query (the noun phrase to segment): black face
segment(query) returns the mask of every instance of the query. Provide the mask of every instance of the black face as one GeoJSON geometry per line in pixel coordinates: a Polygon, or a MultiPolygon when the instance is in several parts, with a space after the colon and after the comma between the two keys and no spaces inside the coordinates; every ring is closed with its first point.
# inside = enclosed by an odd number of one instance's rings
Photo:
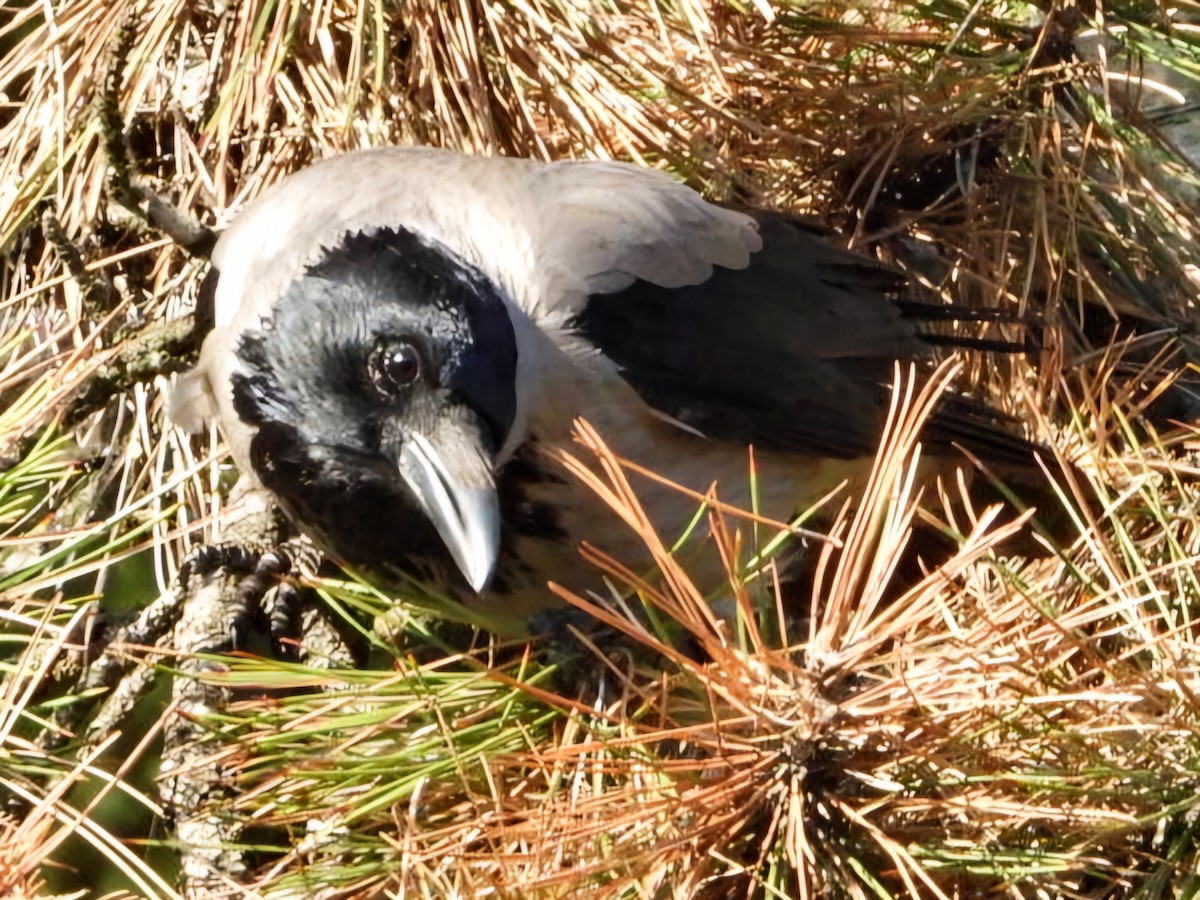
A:
{"type": "Polygon", "coordinates": [[[341,561],[372,571],[398,569],[424,577],[453,575],[456,563],[476,589],[487,579],[464,558],[480,540],[469,506],[492,492],[490,465],[514,421],[517,350],[510,317],[496,288],[485,277],[448,252],[400,229],[350,236],[288,287],[260,331],[244,334],[236,351],[243,373],[234,377],[233,390],[237,416],[258,429],[251,443],[251,463],[258,477],[299,525],[341,561]]]}

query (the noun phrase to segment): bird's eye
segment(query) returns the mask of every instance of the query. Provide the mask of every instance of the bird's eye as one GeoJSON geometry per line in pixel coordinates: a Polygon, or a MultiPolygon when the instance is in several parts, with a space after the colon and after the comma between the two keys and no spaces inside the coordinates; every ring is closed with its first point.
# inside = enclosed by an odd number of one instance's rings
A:
{"type": "Polygon", "coordinates": [[[422,359],[416,347],[409,343],[401,342],[391,342],[378,347],[369,360],[369,369],[372,382],[377,390],[389,397],[395,396],[418,379],[422,369],[422,359]]]}

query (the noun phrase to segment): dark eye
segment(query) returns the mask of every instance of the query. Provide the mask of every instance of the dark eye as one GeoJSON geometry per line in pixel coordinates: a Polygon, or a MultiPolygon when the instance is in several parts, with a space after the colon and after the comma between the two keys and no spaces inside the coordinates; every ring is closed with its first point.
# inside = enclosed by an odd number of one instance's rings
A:
{"type": "Polygon", "coordinates": [[[378,347],[369,359],[369,370],[372,381],[377,390],[389,397],[396,395],[419,378],[422,368],[422,361],[419,351],[412,344],[404,342],[391,342],[378,347]]]}

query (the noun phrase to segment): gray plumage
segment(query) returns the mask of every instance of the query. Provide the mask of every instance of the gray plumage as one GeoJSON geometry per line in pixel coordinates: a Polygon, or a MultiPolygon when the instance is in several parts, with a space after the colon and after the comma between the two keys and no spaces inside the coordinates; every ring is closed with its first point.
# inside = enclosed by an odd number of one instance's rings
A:
{"type": "MultiPolygon", "coordinates": [[[[422,147],[350,153],[315,165],[266,190],[223,234],[213,254],[213,330],[204,343],[200,364],[178,384],[174,415],[187,426],[216,415],[242,471],[275,494],[297,524],[337,558],[388,578],[404,573],[436,578],[463,596],[485,589],[485,598],[526,591],[550,580],[586,585],[575,545],[584,538],[634,563],[642,544],[582,489],[557,473],[541,450],[569,447],[573,419],[588,418],[619,453],[701,492],[716,479],[727,502],[749,503],[746,443],[758,448],[760,510],[785,520],[844,480],[862,476],[877,442],[893,362],[925,352],[918,330],[885,295],[899,284],[895,275],[864,258],[841,251],[783,216],[718,208],[661,173],[618,163],[534,161],[466,156],[422,147]],[[498,541],[491,559],[473,558],[478,542],[498,541]]],[[[693,517],[695,502],[646,482],[644,499],[656,523],[672,535],[693,517]]],[[[984,420],[946,415],[938,425],[947,443],[968,433],[1004,445],[1004,435],[984,420]]]]}

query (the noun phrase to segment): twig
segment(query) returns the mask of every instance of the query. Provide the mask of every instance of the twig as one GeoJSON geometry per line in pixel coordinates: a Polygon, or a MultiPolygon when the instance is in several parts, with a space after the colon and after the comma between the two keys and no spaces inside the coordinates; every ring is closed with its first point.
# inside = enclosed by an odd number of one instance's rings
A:
{"type": "MultiPolygon", "coordinates": [[[[173,591],[164,594],[144,609],[132,623],[119,629],[100,655],[88,668],[76,690],[82,700],[62,708],[56,716],[56,723],[67,732],[73,732],[88,710],[88,703],[81,701],[99,689],[114,689],[121,682],[121,688],[109,696],[87,729],[87,742],[93,741],[121,722],[152,682],[143,671],[136,678],[143,690],[135,690],[135,685],[126,685],[121,679],[139,660],[123,651],[130,646],[149,646],[159,643],[172,629],[182,611],[184,596],[183,591],[173,591]]],[[[151,669],[143,663],[143,669],[151,669]]]]}
{"type": "Polygon", "coordinates": [[[89,306],[106,311],[114,308],[119,297],[118,293],[110,280],[101,272],[89,272],[81,251],[67,236],[53,210],[47,209],[42,216],[42,231],[47,241],[54,247],[56,252],[63,261],[71,277],[80,287],[89,306]]]}
{"type": "Polygon", "coordinates": [[[214,576],[195,576],[188,585],[184,610],[174,632],[175,649],[180,653],[172,689],[172,704],[164,731],[163,757],[160,772],[160,798],[172,818],[181,859],[184,896],[193,897],[220,896],[230,880],[239,881],[246,869],[237,845],[242,824],[218,812],[234,790],[232,775],[218,755],[219,742],[209,723],[210,716],[226,707],[232,691],[206,678],[224,669],[211,655],[229,651],[233,622],[243,614],[238,594],[239,577],[222,572],[214,576]]]}
{"type": "Polygon", "coordinates": [[[64,427],[70,429],[104,407],[113,397],[123,394],[136,384],[151,380],[157,376],[182,371],[194,363],[198,349],[197,335],[190,319],[184,318],[150,325],[126,341],[113,359],[86,380],[66,415],[64,427]]]}
{"type": "Polygon", "coordinates": [[[352,652],[340,633],[334,628],[329,616],[319,609],[310,607],[300,613],[300,644],[299,661],[311,667],[332,669],[351,668],[355,666],[355,660],[352,652]]]}
{"type": "MultiPolygon", "coordinates": [[[[246,870],[237,843],[243,824],[221,812],[222,802],[234,794],[235,784],[220,754],[220,739],[210,724],[210,716],[226,707],[232,691],[208,677],[224,669],[214,655],[228,652],[248,613],[244,573],[221,568],[214,572],[192,574],[187,580],[183,610],[174,631],[173,646],[179,657],[172,689],[171,713],[165,727],[160,793],[164,806],[173,817],[181,858],[185,897],[221,896],[246,870]]],[[[272,511],[258,509],[233,524],[226,533],[231,542],[246,547],[278,545],[278,523],[272,511]]]]}
{"type": "Polygon", "coordinates": [[[131,14],[117,31],[109,52],[110,60],[98,109],[105,150],[112,169],[110,185],[114,196],[123,207],[168,237],[191,255],[208,259],[216,242],[216,233],[187,213],[177,208],[137,179],[136,165],[129,152],[120,110],[120,94],[123,84],[123,75],[137,32],[137,17],[131,14]]]}

